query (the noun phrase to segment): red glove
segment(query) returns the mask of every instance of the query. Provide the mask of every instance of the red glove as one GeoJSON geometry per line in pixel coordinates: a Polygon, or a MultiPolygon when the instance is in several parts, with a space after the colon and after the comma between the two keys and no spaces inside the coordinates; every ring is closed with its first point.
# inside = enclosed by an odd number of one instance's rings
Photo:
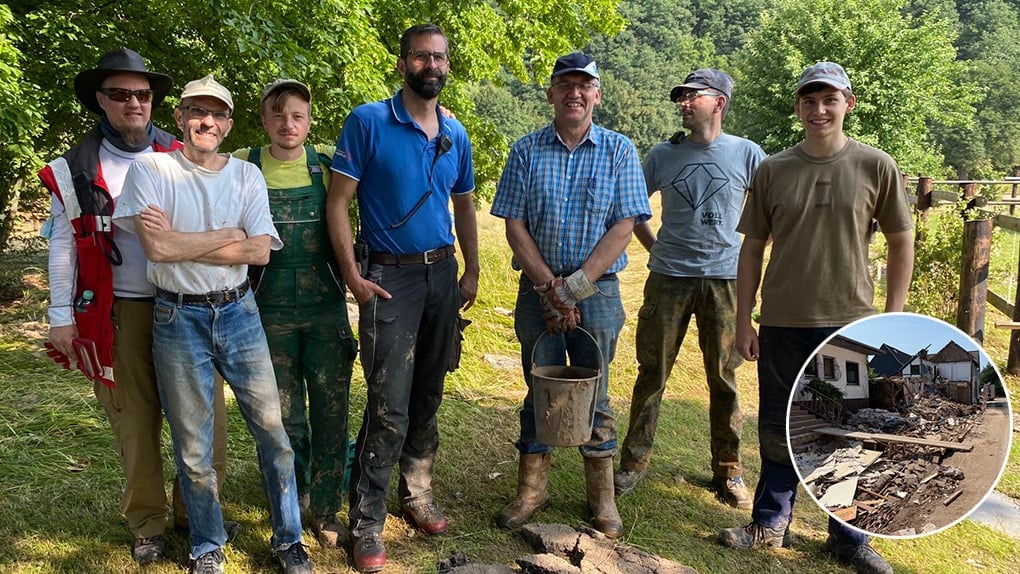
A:
{"type": "Polygon", "coordinates": [[[60,352],[52,343],[47,341],[44,345],[48,357],[50,358],[60,366],[65,369],[71,369],[70,360],[67,356],[60,352]]]}
{"type": "Polygon", "coordinates": [[[539,301],[542,307],[544,319],[546,323],[548,334],[562,333],[576,329],[581,321],[580,311],[576,307],[572,300],[566,301],[559,295],[564,286],[564,279],[559,277],[542,286],[536,285],[535,289],[539,294],[539,301]]]}

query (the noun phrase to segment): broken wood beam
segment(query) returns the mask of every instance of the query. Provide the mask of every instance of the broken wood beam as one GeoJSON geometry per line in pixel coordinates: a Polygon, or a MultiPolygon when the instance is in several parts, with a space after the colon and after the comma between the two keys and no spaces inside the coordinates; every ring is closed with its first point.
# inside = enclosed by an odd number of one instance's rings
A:
{"type": "Polygon", "coordinates": [[[968,452],[973,450],[973,445],[913,437],[855,431],[831,427],[815,428],[816,433],[864,441],[868,440],[882,442],[920,445],[968,452]]]}
{"type": "Polygon", "coordinates": [[[944,506],[947,506],[957,499],[963,492],[962,488],[961,490],[958,490],[946,498],[943,502],[944,506]]]}

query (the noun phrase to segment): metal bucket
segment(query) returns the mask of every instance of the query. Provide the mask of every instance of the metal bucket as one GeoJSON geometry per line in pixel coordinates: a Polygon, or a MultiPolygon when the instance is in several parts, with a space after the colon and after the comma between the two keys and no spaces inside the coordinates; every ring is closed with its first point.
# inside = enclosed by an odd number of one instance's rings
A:
{"type": "MultiPolygon", "coordinates": [[[[541,335],[532,349],[531,385],[536,428],[536,438],[538,442],[552,446],[580,446],[590,440],[596,407],[598,383],[601,377],[601,369],[570,366],[535,366],[535,349],[541,340],[541,335]]],[[[579,329],[588,336],[601,354],[596,340],[585,329],[579,329]]]]}

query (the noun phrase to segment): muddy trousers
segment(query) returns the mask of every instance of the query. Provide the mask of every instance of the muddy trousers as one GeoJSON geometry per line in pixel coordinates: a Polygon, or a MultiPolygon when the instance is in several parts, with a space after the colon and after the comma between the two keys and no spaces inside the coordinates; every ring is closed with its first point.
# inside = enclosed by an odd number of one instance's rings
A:
{"type": "Polygon", "coordinates": [[[742,427],[735,373],[742,360],[734,348],[736,280],[675,277],[651,272],[644,287],[644,301],[639,313],[636,335],[636,353],[639,369],[632,396],[628,431],[622,447],[621,469],[641,471],[649,465],[664,391],[693,315],[698,328],[698,339],[709,389],[710,405],[711,466],[714,478],[723,480],[741,475],[740,442],[742,427]]]}
{"type": "MultiPolygon", "coordinates": [[[[152,359],[153,304],[151,300],[117,298],[114,303],[112,317],[115,332],[113,356],[116,387],[111,389],[100,383],[94,385],[95,396],[104,407],[114,435],[114,444],[125,475],[125,485],[121,500],[121,510],[134,537],[144,538],[163,533],[167,524],[168,504],[165,488],[161,437],[163,426],[163,419],[152,359]]],[[[223,385],[219,384],[215,395],[214,420],[213,465],[222,488],[227,466],[226,441],[227,429],[223,385]]],[[[174,518],[177,525],[188,527],[188,517],[176,478],[173,489],[174,518]]]]}
{"type": "Polygon", "coordinates": [[[283,423],[294,451],[295,473],[299,496],[309,494],[313,516],[331,515],[341,510],[344,491],[344,476],[347,460],[349,390],[356,347],[343,300],[309,307],[280,307],[264,305],[260,309],[279,391],[283,423]]]}
{"type": "MultiPolygon", "coordinates": [[[[759,333],[760,356],[758,360],[759,395],[759,436],[762,471],[756,488],[752,520],[771,528],[784,528],[792,522],[793,508],[797,492],[798,478],[787,448],[786,419],[787,406],[797,375],[815,350],[836,328],[793,328],[761,326],[759,333]]],[[[841,544],[858,545],[869,542],[866,535],[830,517],[828,527],[830,537],[841,544]]]]}
{"type": "Polygon", "coordinates": [[[432,497],[432,475],[439,439],[436,415],[441,402],[460,301],[456,259],[450,257],[432,264],[371,265],[368,277],[393,295],[389,300],[376,296],[360,306],[359,330],[360,352],[367,388],[367,403],[357,441],[355,458],[351,466],[350,505],[349,515],[351,532],[357,538],[369,532],[382,532],[387,511],[385,500],[394,465],[400,466],[399,496],[404,504],[432,497]]]}

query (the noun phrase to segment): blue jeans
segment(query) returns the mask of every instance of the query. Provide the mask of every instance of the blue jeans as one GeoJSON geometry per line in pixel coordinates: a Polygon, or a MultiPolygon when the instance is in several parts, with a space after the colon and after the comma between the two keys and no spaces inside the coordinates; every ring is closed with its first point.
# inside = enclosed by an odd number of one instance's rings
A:
{"type": "MultiPolygon", "coordinates": [[[[759,330],[760,356],[758,360],[759,395],[759,415],[758,426],[762,470],[756,489],[752,518],[756,522],[772,528],[786,528],[792,521],[792,514],[797,491],[798,478],[787,448],[786,414],[788,402],[798,373],[816,348],[830,335],[838,329],[834,327],[812,328],[793,328],[761,326],[759,330]]],[[[868,536],[831,517],[828,526],[829,536],[839,543],[847,545],[860,545],[868,542],[868,536]]]]}
{"type": "Polygon", "coordinates": [[[617,430],[608,395],[609,366],[614,357],[619,333],[624,323],[625,315],[619,292],[619,282],[615,275],[606,276],[595,282],[600,292],[580,301],[577,306],[581,314],[581,327],[590,333],[597,343],[600,353],[596,351],[589,336],[579,330],[563,334],[542,336],[546,329],[538,296],[530,279],[522,273],[519,284],[519,291],[515,309],[515,331],[521,344],[521,356],[524,376],[528,389],[520,416],[521,434],[516,446],[520,452],[528,454],[549,452],[553,448],[537,441],[531,377],[532,353],[534,348],[534,364],[539,366],[564,365],[568,356],[573,366],[602,370],[598,386],[593,428],[590,440],[579,447],[582,456],[593,458],[614,457],[617,450],[617,430]]]}
{"type": "Polygon", "coordinates": [[[229,383],[255,442],[264,490],[269,500],[270,518],[273,532],[271,543],[276,551],[301,541],[301,525],[294,470],[293,452],[282,423],[279,397],[268,347],[253,293],[249,292],[238,301],[219,304],[185,304],[157,297],[154,305],[153,357],[158,386],[164,411],[171,430],[179,479],[190,521],[191,559],[224,546],[226,541],[215,471],[212,462],[214,369],[229,383]]]}

